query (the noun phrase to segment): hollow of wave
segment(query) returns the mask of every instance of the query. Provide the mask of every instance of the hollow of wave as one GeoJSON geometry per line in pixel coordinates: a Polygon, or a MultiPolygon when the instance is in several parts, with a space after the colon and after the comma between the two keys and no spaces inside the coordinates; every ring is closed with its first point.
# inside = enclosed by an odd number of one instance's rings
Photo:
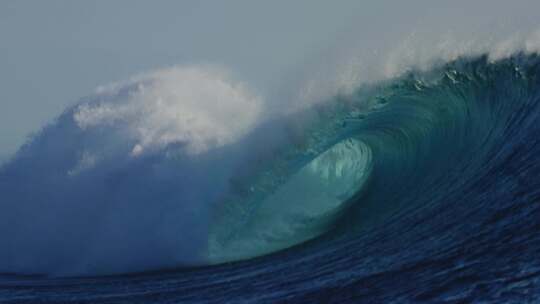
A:
{"type": "MultiPolygon", "coordinates": [[[[346,138],[335,144],[311,160],[300,160],[307,163],[274,189],[261,194],[257,184],[250,185],[250,196],[240,201],[227,202],[228,210],[220,215],[210,236],[209,255],[211,263],[216,263],[255,257],[283,249],[299,244],[324,233],[344,208],[349,199],[359,193],[368,177],[371,169],[371,154],[369,148],[358,139],[346,138]],[[252,201],[250,197],[256,197],[258,201],[252,201]]],[[[270,176],[271,180],[279,177],[270,176]]]]}

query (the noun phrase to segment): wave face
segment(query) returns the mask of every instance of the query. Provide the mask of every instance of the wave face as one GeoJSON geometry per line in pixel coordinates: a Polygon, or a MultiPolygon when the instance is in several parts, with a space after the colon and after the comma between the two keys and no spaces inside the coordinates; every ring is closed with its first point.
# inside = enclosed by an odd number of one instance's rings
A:
{"type": "MultiPolygon", "coordinates": [[[[24,273],[118,273],[188,265],[219,264],[162,273],[96,278],[47,280],[10,277],[0,283],[0,298],[16,299],[21,295],[65,301],[100,301],[157,302],[190,301],[315,302],[409,302],[413,301],[452,302],[520,302],[538,299],[540,292],[540,123],[540,58],[536,55],[517,54],[494,62],[486,56],[458,59],[426,71],[412,71],[402,77],[356,88],[352,94],[340,95],[307,111],[259,123],[247,132],[254,120],[264,121],[259,114],[242,116],[235,126],[222,130],[226,123],[210,129],[205,140],[186,140],[192,133],[180,138],[159,128],[145,141],[144,133],[127,131],[155,124],[133,118],[132,110],[101,109],[98,102],[76,108],[40,134],[2,169],[0,188],[4,196],[13,200],[4,201],[0,227],[11,250],[0,252],[2,271],[24,273]],[[91,129],[96,116],[121,126],[119,134],[110,134],[110,128],[91,129]],[[69,150],[73,147],[100,147],[100,163],[95,162],[92,150],[69,150]],[[46,248],[42,261],[30,255],[46,248]],[[70,258],[85,256],[85,267],[70,258]],[[32,214],[33,222],[19,223],[28,213],[32,214]],[[39,205],[44,216],[30,210],[39,205]],[[77,210],[64,206],[61,202],[77,205],[77,210]],[[247,134],[240,139],[228,134],[247,134]],[[72,177],[75,181],[59,190],[72,177]]],[[[250,104],[250,113],[260,113],[256,97],[233,85],[233,96],[241,109],[250,104]]]]}

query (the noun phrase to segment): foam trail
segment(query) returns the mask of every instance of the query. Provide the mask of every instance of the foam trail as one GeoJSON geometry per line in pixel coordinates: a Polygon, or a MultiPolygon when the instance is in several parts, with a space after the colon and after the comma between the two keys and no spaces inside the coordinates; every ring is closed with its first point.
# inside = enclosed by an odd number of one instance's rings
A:
{"type": "MultiPolygon", "coordinates": [[[[492,62],[502,60],[517,53],[532,54],[540,52],[540,25],[518,24],[512,26],[496,28],[488,22],[481,27],[468,27],[468,21],[461,25],[454,24],[450,29],[445,29],[446,23],[442,22],[431,26],[409,27],[405,26],[396,32],[385,33],[375,41],[370,40],[371,31],[352,31],[353,36],[344,36],[334,43],[338,46],[322,54],[318,64],[306,68],[307,74],[300,82],[295,84],[296,90],[291,95],[297,101],[291,109],[293,111],[305,109],[332,99],[333,95],[349,95],[361,85],[367,85],[396,78],[414,70],[426,71],[462,57],[472,57],[487,54],[492,62]]],[[[407,16],[403,19],[408,22],[411,16],[407,16]]]]}

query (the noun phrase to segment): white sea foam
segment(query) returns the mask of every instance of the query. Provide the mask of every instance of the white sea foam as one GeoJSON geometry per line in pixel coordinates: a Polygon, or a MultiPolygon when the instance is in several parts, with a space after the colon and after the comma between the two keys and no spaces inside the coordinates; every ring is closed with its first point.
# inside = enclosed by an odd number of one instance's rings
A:
{"type": "MultiPolygon", "coordinates": [[[[138,141],[131,151],[133,156],[139,155],[148,149],[161,149],[173,143],[184,143],[189,153],[200,153],[232,142],[244,135],[257,121],[261,113],[263,104],[261,99],[248,90],[245,84],[237,81],[231,81],[225,70],[212,67],[192,67],[177,67],[156,71],[137,77],[123,86],[132,87],[127,96],[121,96],[112,102],[85,103],[79,106],[74,114],[74,118],[80,128],[84,129],[114,125],[127,129],[126,131],[138,141]]],[[[121,89],[117,86],[107,89],[101,88],[97,91],[102,95],[113,95],[121,89]]]]}

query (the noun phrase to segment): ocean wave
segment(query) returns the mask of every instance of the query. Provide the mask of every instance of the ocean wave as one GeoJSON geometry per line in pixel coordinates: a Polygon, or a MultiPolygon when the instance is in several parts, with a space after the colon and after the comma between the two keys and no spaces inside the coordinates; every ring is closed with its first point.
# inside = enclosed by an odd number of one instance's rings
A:
{"type": "MultiPolygon", "coordinates": [[[[402,230],[404,240],[445,228],[448,232],[428,236],[437,239],[437,248],[425,244],[425,250],[441,250],[459,239],[448,234],[456,229],[456,236],[472,229],[489,232],[482,223],[504,208],[517,208],[518,198],[501,201],[491,183],[507,182],[514,191],[523,186],[522,174],[535,174],[527,170],[503,175],[510,161],[521,167],[524,161],[534,171],[530,158],[535,148],[538,89],[538,56],[527,51],[495,60],[490,53],[474,57],[460,57],[429,69],[411,69],[397,77],[372,83],[359,84],[356,89],[294,112],[277,115],[265,113],[264,100],[252,93],[246,85],[229,77],[225,71],[208,67],[180,67],[153,73],[104,89],[66,111],[25,145],[0,171],[0,188],[3,200],[0,229],[6,250],[0,251],[0,271],[10,273],[43,273],[56,276],[116,274],[168,268],[189,267],[248,259],[291,248],[304,252],[343,239],[359,244],[382,233],[393,235],[402,230]],[[480,217],[458,225],[452,219],[466,219],[480,217]],[[440,218],[436,225],[431,218],[440,218]]],[[[524,195],[532,194],[532,188],[527,185],[524,195]]]]}

